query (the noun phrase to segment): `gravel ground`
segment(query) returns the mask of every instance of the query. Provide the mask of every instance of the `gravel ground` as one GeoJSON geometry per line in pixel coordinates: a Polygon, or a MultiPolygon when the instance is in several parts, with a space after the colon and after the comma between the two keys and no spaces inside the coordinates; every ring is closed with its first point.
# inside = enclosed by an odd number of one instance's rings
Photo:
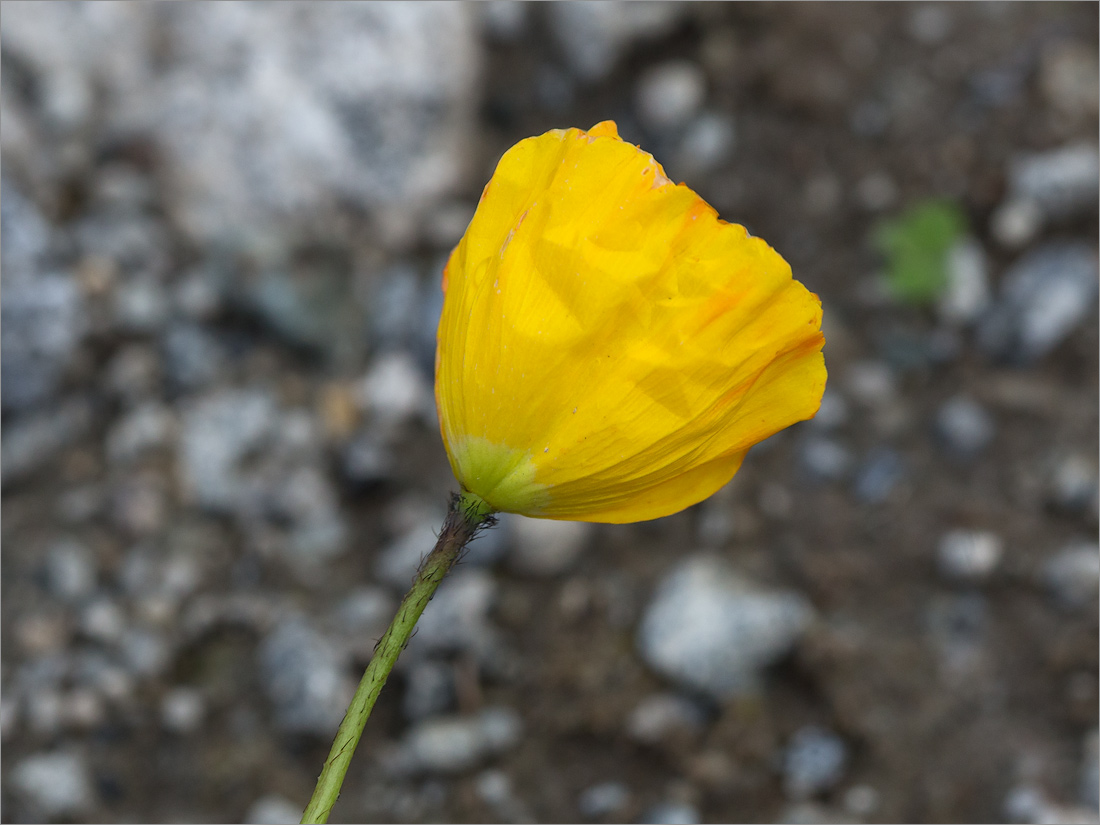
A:
{"type": "Polygon", "coordinates": [[[1097,822],[1098,634],[1097,14],[1095,4],[586,4],[7,4],[2,21],[2,663],[3,821],[296,822],[354,685],[441,518],[453,482],[437,431],[431,383],[440,272],[501,152],[523,136],[610,119],[731,219],[770,241],[823,301],[830,382],[820,415],[754,448],[736,479],[707,502],[658,522],[610,527],[504,518],[439,590],[370,721],[333,821],[838,822],[846,821],[1097,822]],[[899,227],[927,203],[956,223],[934,260],[945,280],[921,299],[891,291],[899,227]]]}

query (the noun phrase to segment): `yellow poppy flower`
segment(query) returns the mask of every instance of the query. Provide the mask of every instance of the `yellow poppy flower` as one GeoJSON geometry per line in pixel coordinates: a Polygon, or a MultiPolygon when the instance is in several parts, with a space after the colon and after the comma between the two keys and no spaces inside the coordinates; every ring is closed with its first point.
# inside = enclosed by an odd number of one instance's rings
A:
{"type": "Polygon", "coordinates": [[[470,224],[446,265],[436,364],[436,395],[443,440],[454,472],[464,490],[485,501],[483,508],[544,518],[622,523],[670,515],[709,496],[733,477],[750,446],[817,412],[825,383],[820,300],[792,278],[789,264],[762,240],[718,218],[716,211],[684,184],[674,185],[651,155],[620,139],[613,121],[588,129],[555,130],[520,142],[503,155],[470,224]]]}

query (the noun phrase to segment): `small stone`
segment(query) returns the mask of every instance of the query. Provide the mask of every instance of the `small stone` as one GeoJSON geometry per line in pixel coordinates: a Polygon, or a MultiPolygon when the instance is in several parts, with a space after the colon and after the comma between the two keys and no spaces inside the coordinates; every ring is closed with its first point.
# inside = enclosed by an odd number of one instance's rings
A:
{"type": "Polygon", "coordinates": [[[642,657],[651,667],[685,686],[703,691],[719,700],[751,692],[758,687],[762,669],[785,656],[812,621],[812,608],[799,593],[760,590],[715,557],[696,557],[677,566],[661,582],[639,626],[637,644],[642,657]]]}
{"type": "Polygon", "coordinates": [[[1098,288],[1096,251],[1086,244],[1074,242],[1051,242],[1029,253],[1012,265],[1002,278],[1000,294],[994,307],[986,314],[978,328],[977,343],[987,354],[1021,365],[1034,363],[1050,353],[1094,312],[1098,288]]]}
{"type": "Polygon", "coordinates": [[[363,408],[388,421],[399,421],[426,415],[427,408],[432,400],[430,389],[414,358],[406,352],[391,352],[379,355],[360,383],[357,392],[357,399],[363,408]]]}
{"type": "Polygon", "coordinates": [[[147,451],[165,447],[172,443],[176,434],[176,419],[170,408],[159,402],[149,402],[131,411],[121,418],[108,433],[106,444],[108,457],[115,464],[131,463],[147,451]]]}
{"type": "Polygon", "coordinates": [[[957,457],[965,459],[974,458],[989,446],[996,433],[996,426],[991,416],[976,401],[964,396],[955,396],[944,403],[935,414],[935,431],[946,448],[957,457]]]}
{"type": "Polygon", "coordinates": [[[949,9],[941,5],[935,4],[920,4],[912,7],[908,16],[907,25],[910,36],[921,45],[932,46],[938,45],[945,41],[951,34],[954,22],[949,9]]]}
{"type": "Polygon", "coordinates": [[[86,398],[73,398],[44,409],[32,415],[23,416],[10,424],[5,421],[3,438],[0,442],[0,478],[5,484],[36,471],[49,461],[61,450],[83,437],[90,429],[93,422],[93,409],[86,398]]]}
{"type": "Polygon", "coordinates": [[[892,492],[906,477],[908,473],[906,463],[900,454],[888,448],[876,448],[865,458],[855,475],[853,490],[858,499],[869,504],[881,504],[888,500],[892,492]]]}
{"type": "Polygon", "coordinates": [[[948,252],[946,265],[947,285],[938,307],[940,318],[948,324],[966,325],[975,322],[990,304],[991,298],[989,283],[987,257],[980,243],[975,238],[965,238],[956,243],[948,252]]]}
{"type": "Polygon", "coordinates": [[[49,549],[46,559],[46,579],[50,591],[60,599],[71,602],[79,601],[91,593],[95,586],[97,573],[94,558],[89,548],[70,538],[65,538],[54,543],[49,549]]]}
{"type": "Polygon", "coordinates": [[[653,806],[646,811],[639,821],[647,825],[697,825],[702,821],[700,813],[696,807],[686,803],[678,802],[662,802],[653,806]]]}
{"type": "Polygon", "coordinates": [[[608,781],[587,787],[580,795],[577,803],[578,809],[582,817],[591,820],[599,819],[620,812],[629,804],[631,796],[629,788],[622,782],[608,781]]]}
{"type": "Polygon", "coordinates": [[[1098,481],[1096,463],[1077,453],[1066,457],[1057,463],[1052,475],[1050,492],[1052,502],[1058,507],[1069,512],[1078,512],[1097,507],[1098,481]]]}
{"type": "Polygon", "coordinates": [[[482,13],[481,20],[487,34],[491,37],[501,42],[515,42],[523,36],[528,24],[529,8],[521,3],[516,3],[509,0],[489,0],[478,7],[482,13]]]}
{"type": "Polygon", "coordinates": [[[397,460],[387,438],[382,435],[378,427],[365,427],[346,444],[341,453],[343,473],[347,481],[353,484],[365,486],[384,482],[392,478],[397,465],[397,460]]]}
{"type": "Polygon", "coordinates": [[[884,210],[890,207],[897,201],[899,194],[897,184],[886,173],[876,172],[863,177],[856,185],[855,193],[858,202],[866,211],[876,212],[884,210]]]}
{"type": "Polygon", "coordinates": [[[810,423],[810,428],[823,432],[831,432],[845,425],[849,419],[849,406],[843,395],[839,391],[827,386],[822,397],[820,406],[817,413],[810,423]]]}
{"type": "Polygon", "coordinates": [[[78,819],[87,814],[95,801],[87,767],[83,759],[72,753],[55,752],[35,755],[22,760],[14,766],[10,778],[14,787],[38,815],[50,818],[70,817],[78,819]]]}
{"type": "Polygon", "coordinates": [[[190,323],[175,323],[170,326],[162,339],[165,372],[169,382],[177,389],[187,391],[195,390],[214,382],[222,371],[227,359],[226,352],[218,340],[203,326],[190,323]]]}
{"type": "Polygon", "coordinates": [[[244,823],[253,823],[257,825],[295,825],[301,820],[302,810],[300,806],[279,795],[270,794],[257,799],[249,808],[244,819],[244,823]]]}
{"type": "Polygon", "coordinates": [[[403,740],[394,766],[415,773],[435,773],[446,774],[462,772],[515,747],[522,737],[523,727],[520,717],[513,709],[501,707],[489,707],[472,716],[437,717],[421,722],[409,730],[403,740]]]}
{"type": "Polygon", "coordinates": [[[222,296],[212,277],[202,270],[196,270],[184,277],[175,288],[173,296],[175,305],[183,315],[198,323],[212,320],[222,310],[222,296]]]}
{"type": "Polygon", "coordinates": [[[1042,212],[1036,203],[1027,199],[1010,199],[997,207],[990,219],[990,232],[1002,247],[1009,249],[1019,249],[1026,246],[1037,237],[1043,226],[1044,221],[1042,212]]]}
{"type": "Polygon", "coordinates": [[[363,586],[354,590],[346,596],[335,606],[332,616],[332,624],[339,633],[355,638],[369,640],[372,648],[375,640],[381,637],[394,615],[397,604],[395,599],[387,592],[380,588],[363,586]]]}
{"type": "Polygon", "coordinates": [[[131,281],[115,291],[115,320],[120,329],[134,333],[153,333],[161,328],[168,317],[170,309],[169,299],[161,285],[150,279],[145,278],[131,281]]]}
{"type": "Polygon", "coordinates": [[[1083,42],[1057,42],[1042,51],[1039,68],[1039,86],[1045,98],[1064,114],[1076,117],[1091,114],[1095,116],[1100,105],[1100,82],[1098,78],[1098,60],[1096,48],[1083,42]]]}
{"type": "Polygon", "coordinates": [[[668,2],[654,2],[612,5],[592,0],[579,0],[575,2],[553,4],[547,8],[550,26],[558,44],[564,52],[571,69],[576,76],[587,81],[597,81],[609,74],[620,57],[635,40],[655,37],[667,31],[685,11],[681,4],[668,2]]]}
{"type": "Polygon", "coordinates": [[[161,718],[164,728],[174,733],[187,734],[195,732],[200,726],[204,718],[206,711],[205,701],[201,692],[193,688],[179,687],[168,692],[161,700],[161,718]]]}
{"type": "Polygon", "coordinates": [[[489,573],[473,568],[460,570],[448,577],[440,587],[422,615],[416,631],[407,648],[410,663],[418,657],[434,653],[472,652],[476,655],[486,654],[495,643],[496,635],[487,618],[497,596],[497,583],[489,573]]]}
{"type": "Polygon", "coordinates": [[[801,447],[801,463],[811,477],[821,480],[840,480],[846,476],[853,463],[851,453],[839,443],[831,439],[819,437],[805,439],[801,447]]]}
{"type": "Polygon", "coordinates": [[[886,363],[879,361],[857,361],[848,365],[843,375],[844,386],[853,399],[866,406],[872,408],[886,406],[894,401],[898,394],[897,383],[894,373],[886,363]]]}
{"type": "Polygon", "coordinates": [[[648,127],[659,131],[684,125],[701,107],[706,95],[706,79],[703,70],[693,62],[678,60],[656,65],[645,71],[639,80],[636,89],[636,100],[640,118],[648,127]]]}
{"type": "Polygon", "coordinates": [[[1100,156],[1095,143],[1080,143],[1045,152],[1020,156],[1013,161],[1010,168],[1009,192],[1011,201],[1029,201],[1035,204],[1044,216],[1052,219],[1068,217],[1095,208],[1098,198],[1097,180],[1100,176],[1100,156]]]}
{"type": "Polygon", "coordinates": [[[141,676],[150,677],[160,675],[170,662],[171,652],[167,640],[160,634],[148,629],[133,628],[124,633],[121,646],[124,659],[132,671],[141,676]]]}
{"type": "Polygon", "coordinates": [[[852,786],[843,794],[843,806],[846,811],[855,817],[862,818],[868,818],[877,812],[880,806],[881,800],[879,792],[872,786],[862,784],[852,786]]]}
{"type": "Polygon", "coordinates": [[[1085,737],[1083,760],[1081,770],[1081,780],[1080,803],[1095,812],[1100,806],[1100,744],[1097,731],[1093,730],[1085,737]]]}
{"type": "Polygon", "coordinates": [[[390,543],[381,551],[373,568],[375,576],[380,580],[402,592],[407,591],[422,561],[429,554],[436,543],[439,526],[443,523],[442,513],[426,510],[422,521],[410,530],[390,543]]]}
{"type": "Polygon", "coordinates": [[[1043,568],[1043,579],[1056,602],[1065,609],[1073,610],[1083,608],[1095,602],[1100,586],[1100,548],[1096,543],[1080,542],[1064,548],[1046,562],[1043,568]]]}
{"type": "Polygon", "coordinates": [[[181,475],[185,487],[201,505],[213,511],[231,512],[243,502],[246,491],[240,464],[270,436],[277,422],[274,399],[266,393],[258,390],[226,390],[205,397],[184,410],[180,438],[181,475]]]}
{"type": "Polygon", "coordinates": [[[330,735],[342,718],[352,693],[351,687],[344,674],[344,659],[332,644],[300,618],[290,617],[276,626],[260,644],[258,655],[263,683],[274,708],[276,724],[284,731],[330,735]]]}
{"type": "Polygon", "coordinates": [[[495,769],[488,769],[479,774],[476,780],[475,787],[478,796],[485,802],[491,806],[496,807],[506,804],[512,799],[513,795],[512,783],[508,776],[502,771],[495,769]]]}
{"type": "Polygon", "coordinates": [[[402,699],[402,710],[407,720],[415,721],[449,711],[454,703],[455,693],[453,668],[445,663],[429,660],[412,664],[405,675],[405,689],[402,699]]]}
{"type": "Polygon", "coordinates": [[[112,644],[120,640],[126,628],[126,618],[120,606],[114,601],[106,597],[101,597],[88,605],[82,613],[79,623],[79,630],[85,636],[95,641],[112,644]]]}
{"type": "Polygon", "coordinates": [[[963,582],[980,582],[988,579],[998,565],[1003,554],[1003,543],[999,536],[989,531],[953,530],[944,535],[940,541],[937,552],[937,561],[940,572],[948,579],[963,582]]]}
{"type": "Polygon", "coordinates": [[[502,526],[506,526],[512,537],[512,549],[509,559],[510,565],[518,571],[529,575],[544,576],[555,576],[566,572],[577,560],[588,544],[593,532],[593,526],[589,523],[536,519],[508,514],[500,517],[502,526]]]}
{"type": "Polygon", "coordinates": [[[704,727],[707,717],[706,711],[695,701],[679,694],[660,693],[652,695],[641,701],[628,717],[626,725],[628,734],[638,742],[649,745],[657,745],[666,738],[672,736],[697,733],[704,727]]]}
{"type": "Polygon", "coordinates": [[[784,788],[789,798],[803,799],[831,789],[840,781],[848,758],[848,750],[844,740],[830,731],[814,726],[806,726],[797,731],[788,745],[784,759],[784,788]]]}
{"type": "Polygon", "coordinates": [[[686,127],[676,150],[676,169],[681,173],[700,174],[713,171],[728,160],[736,143],[736,131],[733,117],[727,114],[715,112],[704,112],[692,120],[686,127]]]}

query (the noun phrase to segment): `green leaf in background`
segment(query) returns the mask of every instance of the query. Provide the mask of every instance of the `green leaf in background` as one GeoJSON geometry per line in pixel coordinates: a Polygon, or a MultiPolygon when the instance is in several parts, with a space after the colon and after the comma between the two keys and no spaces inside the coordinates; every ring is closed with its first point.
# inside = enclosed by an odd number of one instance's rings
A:
{"type": "Polygon", "coordinates": [[[947,258],[949,250],[968,231],[965,213],[955,204],[948,201],[934,200],[917,203],[896,218],[882,222],[876,227],[873,238],[875,247],[886,259],[885,280],[890,293],[898,299],[913,304],[927,304],[936,300],[947,286],[947,258]]]}

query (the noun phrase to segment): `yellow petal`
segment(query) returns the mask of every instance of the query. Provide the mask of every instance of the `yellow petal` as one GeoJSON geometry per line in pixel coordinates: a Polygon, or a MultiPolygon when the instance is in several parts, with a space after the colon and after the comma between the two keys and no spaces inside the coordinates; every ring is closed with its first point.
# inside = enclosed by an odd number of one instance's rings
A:
{"type": "Polygon", "coordinates": [[[820,301],[793,278],[785,261],[761,239],[749,237],[742,227],[719,220],[714,210],[685,185],[672,185],[652,156],[621,140],[610,120],[588,130],[554,131],[522,141],[504,155],[461,242],[448,260],[437,359],[436,391],[443,437],[457,479],[496,509],[550,518],[620,522],[665,516],[698,502],[729,481],[751,445],[816,412],[825,384],[820,301]]]}

